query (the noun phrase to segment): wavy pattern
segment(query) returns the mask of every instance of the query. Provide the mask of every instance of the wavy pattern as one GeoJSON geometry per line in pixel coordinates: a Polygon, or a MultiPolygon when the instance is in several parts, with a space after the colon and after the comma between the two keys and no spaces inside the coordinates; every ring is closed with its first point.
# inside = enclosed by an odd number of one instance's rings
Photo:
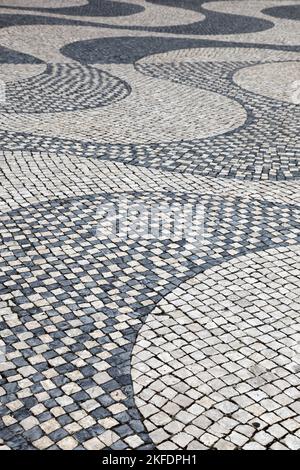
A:
{"type": "Polygon", "coordinates": [[[3,5],[0,6],[6,7],[13,8],[11,7],[22,8],[26,7],[31,8],[56,8],[60,7],[64,8],[69,7],[76,7],[88,4],[88,0],[5,0],[3,5]]]}
{"type": "MultiPolygon", "coordinates": [[[[291,275],[292,269],[299,261],[299,247],[281,250],[284,257],[273,254],[271,250],[236,258],[208,270],[178,287],[157,306],[141,329],[133,352],[132,363],[136,400],[152,438],[159,449],[201,449],[213,446],[219,440],[219,449],[232,450],[237,446],[246,450],[265,432],[260,430],[266,414],[272,407],[281,417],[289,413],[289,393],[283,391],[282,396],[287,397],[285,401],[277,401],[273,394],[272,385],[282,378],[282,370],[286,371],[285,378],[293,378],[298,369],[296,354],[299,303],[293,294],[294,284],[298,280],[291,275]],[[268,302],[269,308],[262,320],[258,317],[259,305],[268,302]],[[159,418],[157,411],[162,401],[164,411],[159,418]],[[271,276],[275,284],[266,291],[271,276]],[[284,321],[288,318],[289,327],[288,336],[284,321]],[[189,300],[181,293],[187,289],[189,293],[189,300]],[[281,295],[280,287],[284,285],[286,295],[281,295]],[[279,287],[279,294],[276,295],[275,285],[279,287]],[[291,307],[290,298],[296,299],[291,307]],[[153,366],[157,373],[153,375],[153,366]],[[243,425],[237,423],[242,419],[243,425]],[[252,327],[255,322],[257,329],[252,327]]],[[[269,434],[267,446],[275,440],[284,444],[293,439],[293,432],[283,428],[277,437],[269,434]]]]}
{"type": "Polygon", "coordinates": [[[299,280],[299,78],[300,48],[296,5],[273,1],[119,0],[54,0],[7,0],[1,4],[0,30],[0,160],[1,166],[0,217],[0,449],[96,450],[151,449],[216,449],[299,450],[299,304],[298,300],[299,280]]]}
{"type": "Polygon", "coordinates": [[[48,66],[46,70],[37,76],[18,81],[7,85],[6,90],[6,98],[5,103],[0,104],[0,113],[10,114],[27,113],[47,113],[88,109],[102,107],[125,98],[130,94],[130,87],[122,81],[106,73],[93,68],[67,64],[54,64],[48,66]]]}
{"type": "MultiPolygon", "coordinates": [[[[196,6],[193,1],[194,7],[190,10],[199,12],[200,20],[176,25],[173,24],[169,25],[153,26],[150,15],[150,25],[145,16],[145,20],[137,18],[137,24],[128,24],[124,25],[116,23],[109,26],[119,29],[141,30],[162,33],[171,33],[183,35],[218,35],[247,33],[263,31],[273,27],[273,23],[267,20],[238,15],[225,14],[206,10],[196,6]]],[[[80,7],[63,9],[35,9],[35,15],[9,15],[5,14],[5,18],[1,21],[11,25],[24,23],[29,24],[76,24],[80,23],[86,26],[90,25],[104,27],[106,23],[95,23],[90,21],[90,19],[102,18],[102,22],[105,16],[116,16],[119,9],[122,13],[122,3],[112,2],[106,2],[100,3],[100,9],[98,0],[89,4],[80,7]],[[84,17],[89,18],[83,24],[84,17]],[[76,16],[76,20],[72,20],[72,16],[76,16]],[[60,16],[53,16],[56,12],[60,16]],[[113,4],[117,5],[114,10],[113,4]],[[43,12],[43,16],[38,15],[43,12]]],[[[124,4],[126,14],[134,14],[139,12],[141,7],[137,5],[124,4]]],[[[176,0],[169,2],[164,0],[155,3],[162,6],[168,5],[177,9],[183,7],[177,4],[176,0]]],[[[162,17],[159,22],[164,23],[164,19],[162,17]]],[[[161,13],[169,13],[164,9],[161,13]]],[[[30,10],[24,8],[24,13],[30,10]]]]}
{"type": "Polygon", "coordinates": [[[262,10],[263,13],[279,18],[282,18],[290,20],[300,20],[300,5],[282,5],[284,6],[280,6],[269,8],[262,10]]]}
{"type": "MultiPolygon", "coordinates": [[[[120,64],[125,63],[133,63],[145,57],[183,49],[187,51],[191,49],[203,48],[228,48],[232,50],[233,54],[237,52],[239,47],[245,48],[251,47],[256,49],[262,47],[258,44],[234,44],[221,41],[212,41],[200,39],[166,37],[162,36],[153,37],[151,36],[128,36],[121,36],[117,35],[82,41],[77,41],[62,47],[60,51],[63,55],[84,64],[98,64],[103,63],[107,64],[114,63],[120,64]]],[[[281,50],[300,52],[300,47],[278,46],[269,44],[264,47],[270,50],[281,50]]],[[[183,55],[182,61],[186,60],[183,55]]]]}
{"type": "MultiPolygon", "coordinates": [[[[229,174],[234,175],[240,171],[239,165],[247,168],[252,178],[257,173],[273,173],[271,166],[273,161],[279,169],[276,178],[281,178],[279,168],[286,165],[286,153],[291,156],[290,166],[288,172],[295,170],[294,176],[298,176],[299,156],[297,130],[299,115],[298,105],[293,102],[292,95],[290,102],[291,120],[289,121],[289,114],[288,107],[282,102],[274,100],[269,101],[253,94],[244,95],[244,91],[237,89],[231,79],[232,75],[239,69],[250,66],[252,62],[244,63],[238,61],[225,63],[224,62],[184,63],[180,62],[177,66],[172,62],[171,66],[166,58],[166,65],[161,64],[137,65],[138,70],[156,77],[168,79],[193,86],[209,89],[236,99],[242,102],[250,117],[243,129],[239,129],[227,136],[225,145],[230,149],[227,164],[222,139],[215,138],[194,144],[193,149],[199,160],[200,171],[204,171],[208,174],[212,174],[216,171],[223,175],[229,174]],[[214,165],[215,158],[219,162],[219,149],[222,149],[222,168],[209,170],[210,165],[214,165]],[[284,143],[283,135],[289,135],[289,140],[284,143]],[[243,144],[245,138],[249,142],[246,149],[243,144]],[[208,153],[210,158],[203,161],[203,157],[208,153]],[[280,164],[281,158],[285,160],[284,165],[280,164]]],[[[242,173],[247,178],[247,170],[242,173]]],[[[288,175],[282,175],[283,179],[288,175]]]]}
{"type": "MultiPolygon", "coordinates": [[[[147,98],[145,102],[145,110],[140,99],[143,83],[133,74],[127,76],[128,83],[136,81],[137,99],[133,94],[131,103],[124,102],[124,107],[118,107],[115,112],[108,110],[110,115],[115,117],[112,132],[101,125],[107,116],[99,113],[100,129],[93,124],[96,115],[84,116],[84,121],[73,133],[69,130],[72,125],[72,118],[63,117],[67,131],[63,133],[57,131],[57,119],[53,120],[46,117],[44,126],[38,123],[37,134],[50,137],[55,133],[59,139],[51,141],[63,151],[110,160],[117,160],[128,163],[197,174],[254,180],[264,178],[272,180],[299,178],[299,159],[298,128],[299,112],[298,105],[259,96],[237,86],[231,77],[238,71],[264,61],[264,56],[279,62],[286,58],[287,54],[276,52],[265,52],[244,49],[224,50],[205,49],[203,54],[195,52],[195,58],[190,54],[177,57],[171,53],[137,63],[136,69],[146,75],[163,80],[154,82],[151,93],[151,82],[147,84],[146,93],[150,96],[149,106],[155,112],[147,111],[147,98]],[[242,104],[247,113],[248,119],[242,110],[225,100],[219,99],[212,103],[209,95],[193,92],[193,88],[213,92],[242,104]],[[170,86],[166,90],[165,79],[182,85],[182,93],[190,94],[192,99],[191,103],[184,97],[176,103],[177,87],[170,86]],[[169,101],[162,107],[155,97],[157,92],[161,97],[168,96],[169,101]],[[183,111],[178,119],[178,128],[174,128],[173,116],[179,115],[181,107],[183,111]],[[83,144],[76,140],[76,135],[81,136],[84,129],[83,144]],[[223,56],[229,58],[221,62],[218,57],[223,56]],[[197,119],[202,107],[203,117],[197,119]],[[119,142],[110,142],[116,136],[119,142]],[[162,113],[156,118],[157,109],[162,113]],[[199,100],[199,109],[194,105],[199,100]],[[194,138],[191,139],[191,124],[194,138]],[[106,139],[111,143],[105,145],[106,139]],[[73,140],[62,140],[69,137],[73,140]],[[139,123],[133,126],[135,120],[139,123]],[[124,119],[123,114],[129,117],[124,119]],[[93,135],[97,136],[91,141],[93,135]]],[[[22,147],[34,150],[39,149],[42,138],[37,135],[32,137],[15,134],[15,140],[11,133],[7,140],[12,143],[5,148],[13,149],[22,139],[22,147]]],[[[29,132],[36,124],[24,120],[12,122],[2,117],[2,127],[16,130],[21,126],[29,132]]],[[[299,55],[291,53],[290,57],[296,59],[299,55]]],[[[52,144],[49,140],[49,151],[52,144]]]]}
{"type": "Polygon", "coordinates": [[[0,46],[0,63],[7,64],[36,64],[41,63],[41,61],[35,57],[12,50],[5,47],[0,46]]]}
{"type": "Polygon", "coordinates": [[[240,33],[257,32],[265,30],[273,27],[273,23],[264,19],[253,18],[250,16],[245,16],[226,14],[216,12],[208,11],[201,5],[207,3],[207,1],[187,0],[189,1],[179,2],[176,0],[146,0],[152,3],[165,5],[176,6],[180,8],[187,8],[196,11],[202,12],[205,16],[205,20],[190,25],[178,26],[175,25],[167,28],[152,28],[152,31],[175,33],[179,34],[214,35],[236,34],[240,33]]]}

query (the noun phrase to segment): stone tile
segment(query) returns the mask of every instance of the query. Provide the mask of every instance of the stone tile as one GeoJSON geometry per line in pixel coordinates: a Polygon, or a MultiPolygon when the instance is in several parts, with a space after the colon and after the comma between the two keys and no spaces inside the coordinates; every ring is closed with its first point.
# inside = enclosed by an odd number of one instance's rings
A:
{"type": "Polygon", "coordinates": [[[90,7],[71,5],[65,0],[58,24],[51,14],[58,11],[48,2],[41,14],[47,16],[47,23],[21,26],[24,10],[15,9],[1,23],[1,75],[5,85],[5,96],[0,96],[1,146],[0,239],[0,369],[1,449],[154,449],[168,450],[183,449],[300,449],[299,362],[297,353],[299,268],[299,131],[297,90],[289,89],[299,79],[299,53],[296,42],[295,9],[274,6],[268,10],[273,26],[261,19],[257,2],[230,3],[206,12],[205,22],[191,4],[180,7],[147,2],[141,7],[138,3],[90,2],[90,7]],[[187,233],[171,234],[167,221],[179,222],[183,209],[192,208],[197,215],[187,233]],[[227,47],[208,47],[198,38],[207,34],[207,22],[211,33],[227,43],[227,47]],[[119,225],[100,212],[119,208],[119,225]],[[249,46],[248,35],[262,46],[274,44],[273,51],[249,46]],[[150,208],[163,209],[161,221],[149,217],[150,208]],[[238,34],[242,47],[228,41],[228,34],[238,34]],[[106,23],[106,38],[100,37],[95,28],[106,23]],[[79,29],[69,24],[71,16],[83,21],[79,29]],[[123,25],[122,42],[114,33],[123,25]],[[95,27],[85,26],[90,13],[95,27]],[[135,30],[138,23],[145,33],[135,30]]]}

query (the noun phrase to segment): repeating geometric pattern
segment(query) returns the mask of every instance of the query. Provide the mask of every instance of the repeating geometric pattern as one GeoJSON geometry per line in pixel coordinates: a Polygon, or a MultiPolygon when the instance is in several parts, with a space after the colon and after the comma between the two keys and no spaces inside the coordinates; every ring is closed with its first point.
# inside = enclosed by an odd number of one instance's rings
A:
{"type": "Polygon", "coordinates": [[[9,83],[6,88],[6,102],[0,105],[0,113],[35,113],[58,112],[89,109],[107,105],[124,98],[130,93],[130,87],[122,81],[106,73],[93,68],[80,66],[71,64],[50,64],[47,68],[44,73],[15,83],[9,83]]]}
{"type": "Polygon", "coordinates": [[[168,450],[300,449],[299,264],[299,101],[299,6],[288,2],[165,0],[80,1],[7,0],[1,4],[0,61],[0,449],[95,450],[151,449],[168,450]],[[170,232],[183,210],[191,209],[195,216],[188,232],[170,232]],[[126,204],[125,226],[119,230],[126,204]],[[152,219],[153,208],[164,212],[152,219]]]}

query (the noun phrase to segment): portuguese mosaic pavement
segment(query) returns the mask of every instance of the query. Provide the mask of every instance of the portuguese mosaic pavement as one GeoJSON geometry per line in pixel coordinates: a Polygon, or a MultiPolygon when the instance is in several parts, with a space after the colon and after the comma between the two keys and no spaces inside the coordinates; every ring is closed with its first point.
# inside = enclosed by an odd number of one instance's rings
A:
{"type": "Polygon", "coordinates": [[[0,224],[0,449],[96,450],[105,449],[217,449],[300,450],[299,202],[300,114],[300,3],[295,0],[212,1],[190,0],[0,0],[0,157],[1,161],[0,224]],[[117,207],[125,201],[133,216],[142,206],[139,223],[147,227],[149,207],[201,207],[204,212],[194,228],[204,239],[156,234],[129,236],[98,229],[103,219],[101,209],[117,207]]]}

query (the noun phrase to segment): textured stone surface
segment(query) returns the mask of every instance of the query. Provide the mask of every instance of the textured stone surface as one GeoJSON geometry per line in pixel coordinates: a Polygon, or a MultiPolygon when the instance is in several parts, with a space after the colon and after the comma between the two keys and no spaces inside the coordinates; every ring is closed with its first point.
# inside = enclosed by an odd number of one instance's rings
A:
{"type": "Polygon", "coordinates": [[[0,164],[0,450],[16,449],[63,450],[141,449],[300,450],[299,387],[300,360],[299,353],[299,37],[298,8],[276,1],[222,1],[136,0],[108,1],[54,0],[7,0],[1,4],[0,37],[0,164]],[[165,223],[179,220],[182,208],[202,210],[189,232],[172,234],[165,223]],[[102,213],[127,203],[127,223],[132,232],[116,232],[102,213]],[[149,232],[149,210],[164,208],[162,221],[155,219],[149,232]],[[140,210],[139,225],[129,225],[140,210]]]}
{"type": "Polygon", "coordinates": [[[163,440],[174,440],[179,447],[185,448],[188,440],[196,436],[201,443],[209,447],[223,448],[226,441],[238,449],[250,445],[253,440],[265,448],[275,442],[282,444],[289,443],[289,447],[297,447],[297,439],[294,433],[300,429],[299,415],[289,406],[300,399],[299,361],[298,354],[300,304],[298,300],[299,282],[296,271],[299,264],[299,245],[292,249],[273,249],[225,262],[182,284],[158,304],[140,331],[133,351],[132,362],[135,395],[147,404],[140,408],[146,427],[153,429],[153,421],[156,428],[150,435],[157,446],[163,440]],[[169,400],[162,407],[173,421],[181,421],[184,425],[179,434],[168,418],[157,423],[143,412],[151,405],[158,406],[160,393],[169,400]],[[163,383],[165,388],[152,395],[146,391],[156,390],[157,381],[163,383]],[[291,416],[292,432],[284,426],[287,415],[291,416]],[[222,438],[221,444],[215,446],[215,437],[222,438]],[[179,405],[177,409],[171,408],[174,401],[179,405]],[[155,375],[151,368],[155,357],[155,375]],[[214,419],[211,411],[217,411],[214,419]],[[275,415],[270,420],[270,411],[275,415]],[[174,393],[166,394],[167,389],[174,393]]]}

